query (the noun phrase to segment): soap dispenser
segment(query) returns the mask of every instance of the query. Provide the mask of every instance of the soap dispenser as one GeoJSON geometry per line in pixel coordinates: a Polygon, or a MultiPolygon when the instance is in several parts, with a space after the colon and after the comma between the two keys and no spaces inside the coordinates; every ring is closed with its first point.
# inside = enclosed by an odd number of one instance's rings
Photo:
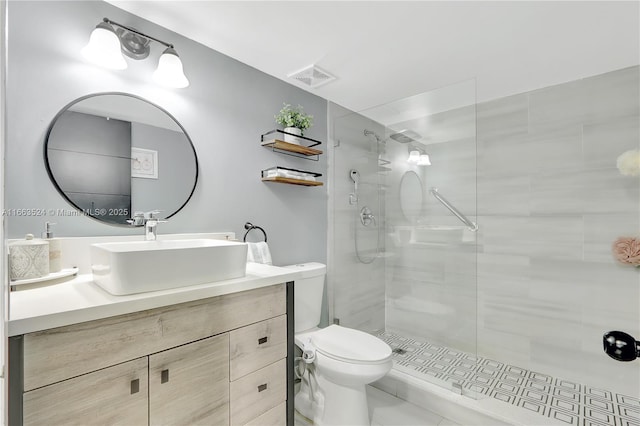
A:
{"type": "Polygon", "coordinates": [[[43,234],[44,239],[49,242],[49,269],[50,273],[58,272],[62,270],[61,261],[61,243],[60,239],[53,238],[53,231],[52,229],[55,224],[47,221],[45,224],[45,230],[43,234]]]}

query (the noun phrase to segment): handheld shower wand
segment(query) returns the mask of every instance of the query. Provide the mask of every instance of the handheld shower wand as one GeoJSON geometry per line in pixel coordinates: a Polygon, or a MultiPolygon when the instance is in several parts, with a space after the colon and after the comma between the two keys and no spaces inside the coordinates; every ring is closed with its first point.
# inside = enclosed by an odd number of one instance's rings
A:
{"type": "Polygon", "coordinates": [[[358,171],[354,169],[351,169],[350,172],[350,176],[352,180],[354,183],[356,191],[357,191],[358,181],[359,183],[360,176],[358,171]]]}
{"type": "Polygon", "coordinates": [[[351,169],[349,175],[351,179],[354,183],[354,192],[349,195],[349,203],[352,205],[357,204],[358,200],[358,185],[360,177],[359,173],[356,169],[351,169]]]}

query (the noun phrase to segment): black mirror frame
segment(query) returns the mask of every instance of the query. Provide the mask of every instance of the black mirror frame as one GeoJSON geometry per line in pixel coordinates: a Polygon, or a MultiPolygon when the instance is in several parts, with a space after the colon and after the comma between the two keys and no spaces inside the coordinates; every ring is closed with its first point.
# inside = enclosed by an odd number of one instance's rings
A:
{"type": "MultiPolygon", "coordinates": [[[[171,218],[181,210],[189,202],[193,195],[197,186],[199,174],[199,166],[198,157],[193,142],[183,126],[175,117],[166,110],[158,105],[140,96],[123,92],[99,92],[80,97],[75,99],[66,105],[55,115],[47,129],[43,145],[44,162],[47,173],[51,182],[62,197],[77,210],[82,211],[84,210],[70,200],[58,184],[49,165],[48,150],[47,150],[49,138],[58,118],[72,106],[86,99],[99,96],[112,95],[127,96],[147,103],[157,108],[171,118],[180,128],[189,142],[194,156],[195,164],[195,174],[194,183],[189,195],[183,204],[174,212],[164,218],[165,220],[171,218]]],[[[84,215],[106,225],[121,227],[130,227],[131,225],[111,223],[100,220],[98,217],[91,215],[84,215]]]]}

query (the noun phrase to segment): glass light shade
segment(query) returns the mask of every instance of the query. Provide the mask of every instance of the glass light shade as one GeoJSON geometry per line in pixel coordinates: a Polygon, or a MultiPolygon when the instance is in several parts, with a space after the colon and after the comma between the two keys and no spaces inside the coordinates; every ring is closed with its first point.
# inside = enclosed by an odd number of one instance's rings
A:
{"type": "Polygon", "coordinates": [[[417,164],[417,165],[422,166],[427,166],[431,165],[430,159],[428,154],[421,154],[419,158],[417,164]]]}
{"type": "Polygon", "coordinates": [[[189,86],[189,82],[184,74],[183,65],[176,51],[172,48],[167,48],[160,57],[158,66],[153,75],[153,80],[157,83],[163,86],[173,88],[183,88],[189,86]]]}
{"type": "Polygon", "coordinates": [[[127,64],[121,52],[121,46],[120,41],[112,26],[105,22],[100,22],[92,32],[88,44],[82,49],[82,53],[85,58],[92,63],[107,68],[121,70],[127,68],[127,64]]]}
{"type": "Polygon", "coordinates": [[[418,164],[420,157],[420,152],[416,150],[412,151],[410,151],[409,158],[408,156],[407,162],[411,164],[418,164]]]}

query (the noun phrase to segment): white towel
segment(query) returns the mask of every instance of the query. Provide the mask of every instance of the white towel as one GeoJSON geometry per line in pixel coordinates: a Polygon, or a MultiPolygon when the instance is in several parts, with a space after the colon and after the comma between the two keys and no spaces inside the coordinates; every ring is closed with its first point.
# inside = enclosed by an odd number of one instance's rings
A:
{"type": "Polygon", "coordinates": [[[259,242],[255,243],[249,242],[248,245],[247,261],[250,262],[272,265],[272,260],[269,248],[266,242],[259,242]]]}
{"type": "Polygon", "coordinates": [[[312,181],[316,181],[316,178],[311,174],[303,172],[298,172],[290,170],[278,169],[267,170],[267,177],[283,177],[287,178],[303,180],[312,181]]]}

